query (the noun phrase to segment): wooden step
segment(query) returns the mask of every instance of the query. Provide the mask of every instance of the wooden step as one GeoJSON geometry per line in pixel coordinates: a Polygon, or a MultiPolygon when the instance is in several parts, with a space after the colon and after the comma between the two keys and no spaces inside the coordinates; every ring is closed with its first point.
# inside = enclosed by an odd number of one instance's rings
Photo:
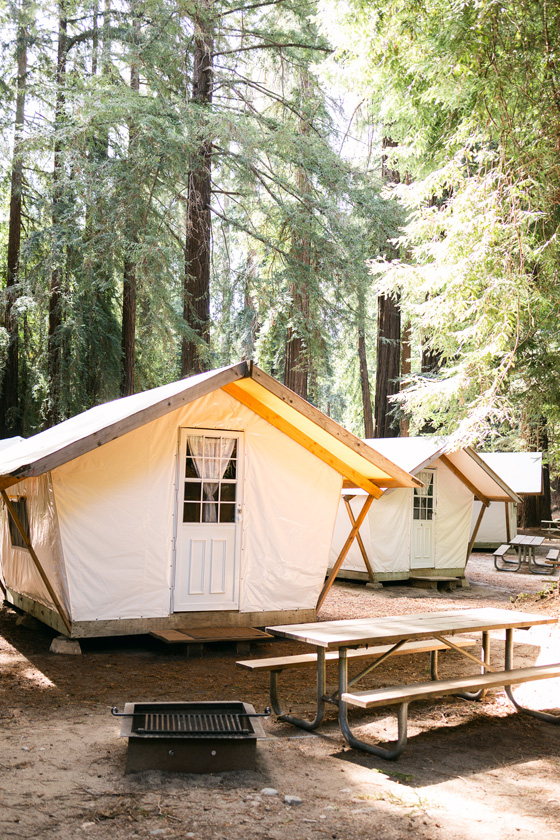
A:
{"type": "Polygon", "coordinates": [[[436,589],[454,589],[461,583],[457,577],[437,576],[420,576],[410,575],[408,581],[412,587],[416,587],[435,590],[436,589]]]}
{"type": "Polygon", "coordinates": [[[235,642],[237,646],[237,653],[249,653],[250,642],[263,641],[273,638],[269,633],[252,627],[199,627],[195,628],[186,628],[179,630],[175,629],[151,631],[150,635],[167,644],[180,644],[187,645],[188,652],[201,654],[204,644],[216,642],[235,642]]]}

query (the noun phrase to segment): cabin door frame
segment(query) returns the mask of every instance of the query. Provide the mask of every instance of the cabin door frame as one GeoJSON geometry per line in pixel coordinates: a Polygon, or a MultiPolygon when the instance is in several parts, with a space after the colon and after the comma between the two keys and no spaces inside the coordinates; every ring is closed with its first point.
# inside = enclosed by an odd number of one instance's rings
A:
{"type": "Polygon", "coordinates": [[[437,494],[437,473],[435,469],[426,469],[419,472],[416,477],[422,481],[425,486],[421,488],[414,488],[412,495],[410,569],[416,569],[435,568],[435,541],[437,494]]]}
{"type": "Polygon", "coordinates": [[[172,600],[172,613],[239,609],[241,542],[243,499],[244,436],[242,431],[181,428],[179,438],[176,503],[175,508],[176,529],[172,600]]]}

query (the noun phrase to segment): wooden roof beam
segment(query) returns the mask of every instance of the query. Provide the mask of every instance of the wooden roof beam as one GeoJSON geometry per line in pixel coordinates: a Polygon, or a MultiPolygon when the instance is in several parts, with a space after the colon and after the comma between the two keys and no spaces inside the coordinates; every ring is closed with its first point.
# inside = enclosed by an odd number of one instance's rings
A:
{"type": "Polygon", "coordinates": [[[309,451],[345,478],[351,481],[354,485],[363,489],[375,498],[380,498],[383,494],[378,485],[371,480],[357,472],[315,441],[272,410],[264,405],[236,384],[223,384],[222,389],[289,437],[309,451]]]}

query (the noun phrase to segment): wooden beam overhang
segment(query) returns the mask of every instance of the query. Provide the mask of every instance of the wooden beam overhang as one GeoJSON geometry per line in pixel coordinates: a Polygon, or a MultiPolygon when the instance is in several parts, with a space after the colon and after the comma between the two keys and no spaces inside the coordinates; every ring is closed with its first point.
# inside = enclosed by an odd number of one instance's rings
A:
{"type": "Polygon", "coordinates": [[[439,458],[462,483],[472,492],[475,497],[482,502],[486,508],[490,503],[490,499],[486,496],[467,479],[467,478],[451,461],[445,454],[440,454],[439,458]]]}
{"type": "Polygon", "coordinates": [[[382,491],[377,484],[357,472],[303,432],[271,409],[261,403],[254,397],[238,386],[233,383],[221,386],[223,390],[299,444],[330,466],[345,478],[351,481],[354,485],[367,491],[369,495],[379,499],[382,495],[382,491]]]}
{"type": "Polygon", "coordinates": [[[10,516],[27,548],[34,564],[60,616],[70,635],[72,630],[70,620],[62,606],[46,574],[18,516],[5,491],[1,490],[1,496],[10,516]]]}
{"type": "Polygon", "coordinates": [[[370,446],[299,396],[257,367],[253,366],[248,376],[276,397],[327,432],[331,436],[368,461],[377,469],[387,473],[387,484],[385,478],[380,483],[383,487],[388,486],[409,487],[414,486],[423,487],[422,482],[412,476],[402,468],[392,462],[380,453],[372,450],[370,446]]]}

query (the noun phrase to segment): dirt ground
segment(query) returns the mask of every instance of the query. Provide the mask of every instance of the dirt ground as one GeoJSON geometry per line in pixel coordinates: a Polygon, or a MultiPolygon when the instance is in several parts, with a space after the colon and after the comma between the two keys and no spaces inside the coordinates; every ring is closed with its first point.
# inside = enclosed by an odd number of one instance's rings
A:
{"type": "MultiPolygon", "coordinates": [[[[513,712],[503,691],[491,692],[480,704],[449,697],[410,706],[408,747],[397,762],[389,762],[349,749],[337,729],[334,712],[317,734],[304,733],[271,717],[263,720],[267,738],[258,743],[257,770],[202,775],[149,772],[124,775],[127,741],[119,737],[120,722],[109,713],[112,706],[140,700],[244,700],[261,712],[268,701],[268,678],[236,668],[233,644],[207,647],[203,657],[195,659],[146,637],[84,642],[81,657],[48,653],[53,633],[40,625],[33,629],[17,623],[17,613],[6,607],[0,611],[1,700],[0,705],[0,838],[115,839],[156,837],[201,840],[355,840],[369,837],[379,840],[479,840],[538,838],[560,840],[560,728],[513,712]],[[287,804],[285,796],[299,797],[301,804],[287,804]]],[[[491,555],[473,555],[466,570],[471,587],[443,593],[394,585],[377,592],[358,584],[344,583],[334,586],[319,616],[322,620],[485,606],[509,607],[559,616],[560,598],[543,593],[556,579],[494,570],[491,555]]],[[[516,665],[558,661],[560,628],[554,624],[516,634],[516,665]]],[[[283,674],[281,685],[287,708],[303,716],[313,708],[314,690],[311,671],[283,674]]],[[[374,673],[378,685],[429,678],[427,653],[420,657],[400,656],[374,673]]],[[[360,735],[383,741],[396,737],[395,717],[388,709],[364,716],[355,711],[352,723],[360,735]]],[[[518,695],[534,708],[559,709],[559,679],[519,687],[518,695]]],[[[278,640],[255,646],[253,656],[279,655],[299,650],[293,643],[278,640]]],[[[477,667],[452,651],[441,656],[440,675],[477,667]]],[[[500,664],[501,645],[495,641],[493,662],[500,664]]]]}

